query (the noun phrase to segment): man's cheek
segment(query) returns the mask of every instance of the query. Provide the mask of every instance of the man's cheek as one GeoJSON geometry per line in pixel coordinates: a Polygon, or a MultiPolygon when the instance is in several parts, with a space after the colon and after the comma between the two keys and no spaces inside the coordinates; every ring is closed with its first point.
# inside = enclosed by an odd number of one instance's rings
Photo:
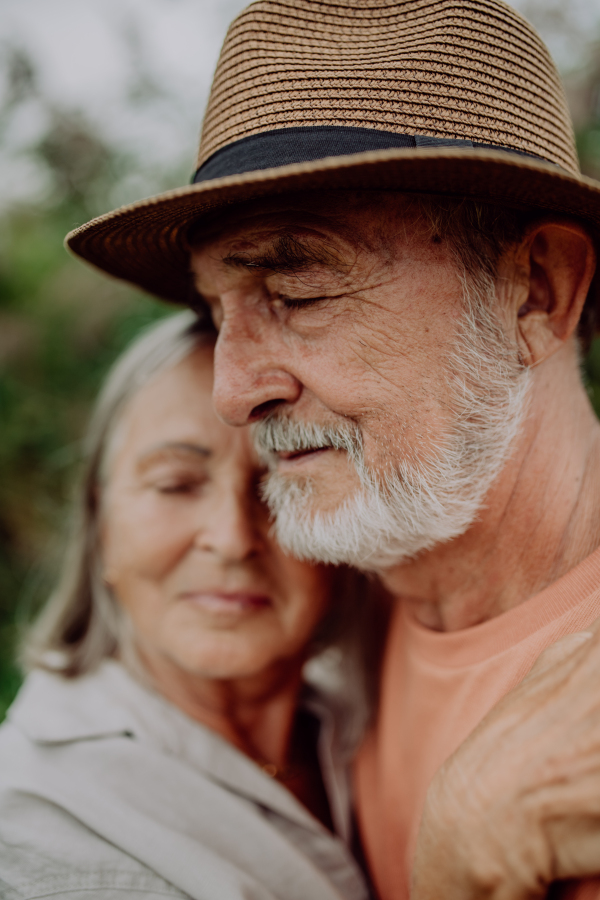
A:
{"type": "Polygon", "coordinates": [[[322,300],[308,306],[295,310],[288,310],[281,317],[282,330],[291,342],[296,343],[298,347],[302,346],[315,349],[329,344],[334,336],[336,341],[347,340],[347,336],[352,333],[357,316],[357,302],[341,297],[322,300]]]}
{"type": "Polygon", "coordinates": [[[399,366],[389,376],[384,372],[371,372],[360,380],[353,407],[349,414],[359,426],[362,432],[366,465],[384,472],[404,464],[413,469],[430,460],[445,443],[453,426],[453,413],[447,401],[447,393],[443,379],[437,379],[429,373],[416,374],[414,368],[399,366]]]}
{"type": "Polygon", "coordinates": [[[367,410],[375,408],[382,410],[402,408],[405,404],[413,402],[416,394],[421,395],[431,375],[431,371],[435,366],[435,362],[425,352],[410,352],[398,340],[390,339],[389,335],[371,330],[368,334],[357,335],[348,347],[347,368],[355,383],[357,401],[362,397],[362,402],[357,402],[367,410]]]}

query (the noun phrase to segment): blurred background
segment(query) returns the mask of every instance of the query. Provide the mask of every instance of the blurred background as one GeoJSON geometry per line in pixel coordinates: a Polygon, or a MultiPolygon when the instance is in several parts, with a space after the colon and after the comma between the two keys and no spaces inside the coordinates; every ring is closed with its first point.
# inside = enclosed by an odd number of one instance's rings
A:
{"type": "MultiPolygon", "coordinates": [[[[171,311],[157,301],[109,280],[69,257],[61,244],[67,230],[120,204],[188,182],[192,173],[200,122],[217,56],[229,21],[246,5],[246,0],[0,0],[0,720],[19,685],[19,673],[12,659],[19,630],[47,595],[56,573],[66,526],[68,501],[81,452],[80,439],[94,394],[112,360],[145,324],[171,311]]],[[[513,4],[531,20],[549,45],[564,78],[574,119],[583,172],[600,179],[600,0],[516,0],[513,4]]],[[[595,343],[585,363],[592,401],[600,414],[600,342],[595,343]]]]}

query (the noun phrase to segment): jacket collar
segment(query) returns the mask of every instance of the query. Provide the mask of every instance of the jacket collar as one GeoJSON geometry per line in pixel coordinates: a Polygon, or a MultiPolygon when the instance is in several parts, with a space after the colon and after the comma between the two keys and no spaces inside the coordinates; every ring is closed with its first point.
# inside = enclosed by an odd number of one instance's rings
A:
{"type": "Polygon", "coordinates": [[[7,715],[8,720],[32,742],[45,745],[72,743],[121,736],[134,739],[177,758],[200,770],[212,780],[305,826],[323,828],[283,785],[268,776],[251,760],[222,738],[200,723],[193,720],[148,687],[135,680],[120,663],[106,659],[95,671],[87,675],[69,679],[41,669],[31,672],[7,715]]]}

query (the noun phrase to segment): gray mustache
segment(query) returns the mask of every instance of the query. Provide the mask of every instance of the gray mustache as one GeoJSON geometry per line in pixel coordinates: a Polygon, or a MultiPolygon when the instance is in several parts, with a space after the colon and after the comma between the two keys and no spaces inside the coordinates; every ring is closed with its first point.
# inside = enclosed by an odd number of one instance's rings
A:
{"type": "Polygon", "coordinates": [[[359,459],[362,455],[362,438],[358,426],[350,422],[333,425],[321,425],[316,423],[296,422],[285,416],[273,414],[253,425],[253,439],[258,452],[263,456],[268,458],[278,452],[293,452],[329,448],[346,451],[354,459],[359,459]]]}

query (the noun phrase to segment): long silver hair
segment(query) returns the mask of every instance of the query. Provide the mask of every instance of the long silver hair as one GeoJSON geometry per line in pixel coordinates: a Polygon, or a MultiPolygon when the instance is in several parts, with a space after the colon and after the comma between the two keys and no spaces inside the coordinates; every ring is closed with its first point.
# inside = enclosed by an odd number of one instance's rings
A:
{"type": "Polygon", "coordinates": [[[37,667],[49,668],[66,676],[76,676],[94,669],[102,659],[116,655],[121,644],[126,623],[117,603],[102,580],[99,539],[99,522],[102,490],[115,431],[124,410],[133,395],[159,374],[179,363],[198,347],[211,343],[214,339],[213,327],[209,320],[190,311],[184,311],[162,320],[146,329],[125,351],[110,370],[95,405],[84,442],[84,464],[75,498],[71,529],[57,586],[26,635],[21,648],[20,661],[25,670],[37,667]]]}

